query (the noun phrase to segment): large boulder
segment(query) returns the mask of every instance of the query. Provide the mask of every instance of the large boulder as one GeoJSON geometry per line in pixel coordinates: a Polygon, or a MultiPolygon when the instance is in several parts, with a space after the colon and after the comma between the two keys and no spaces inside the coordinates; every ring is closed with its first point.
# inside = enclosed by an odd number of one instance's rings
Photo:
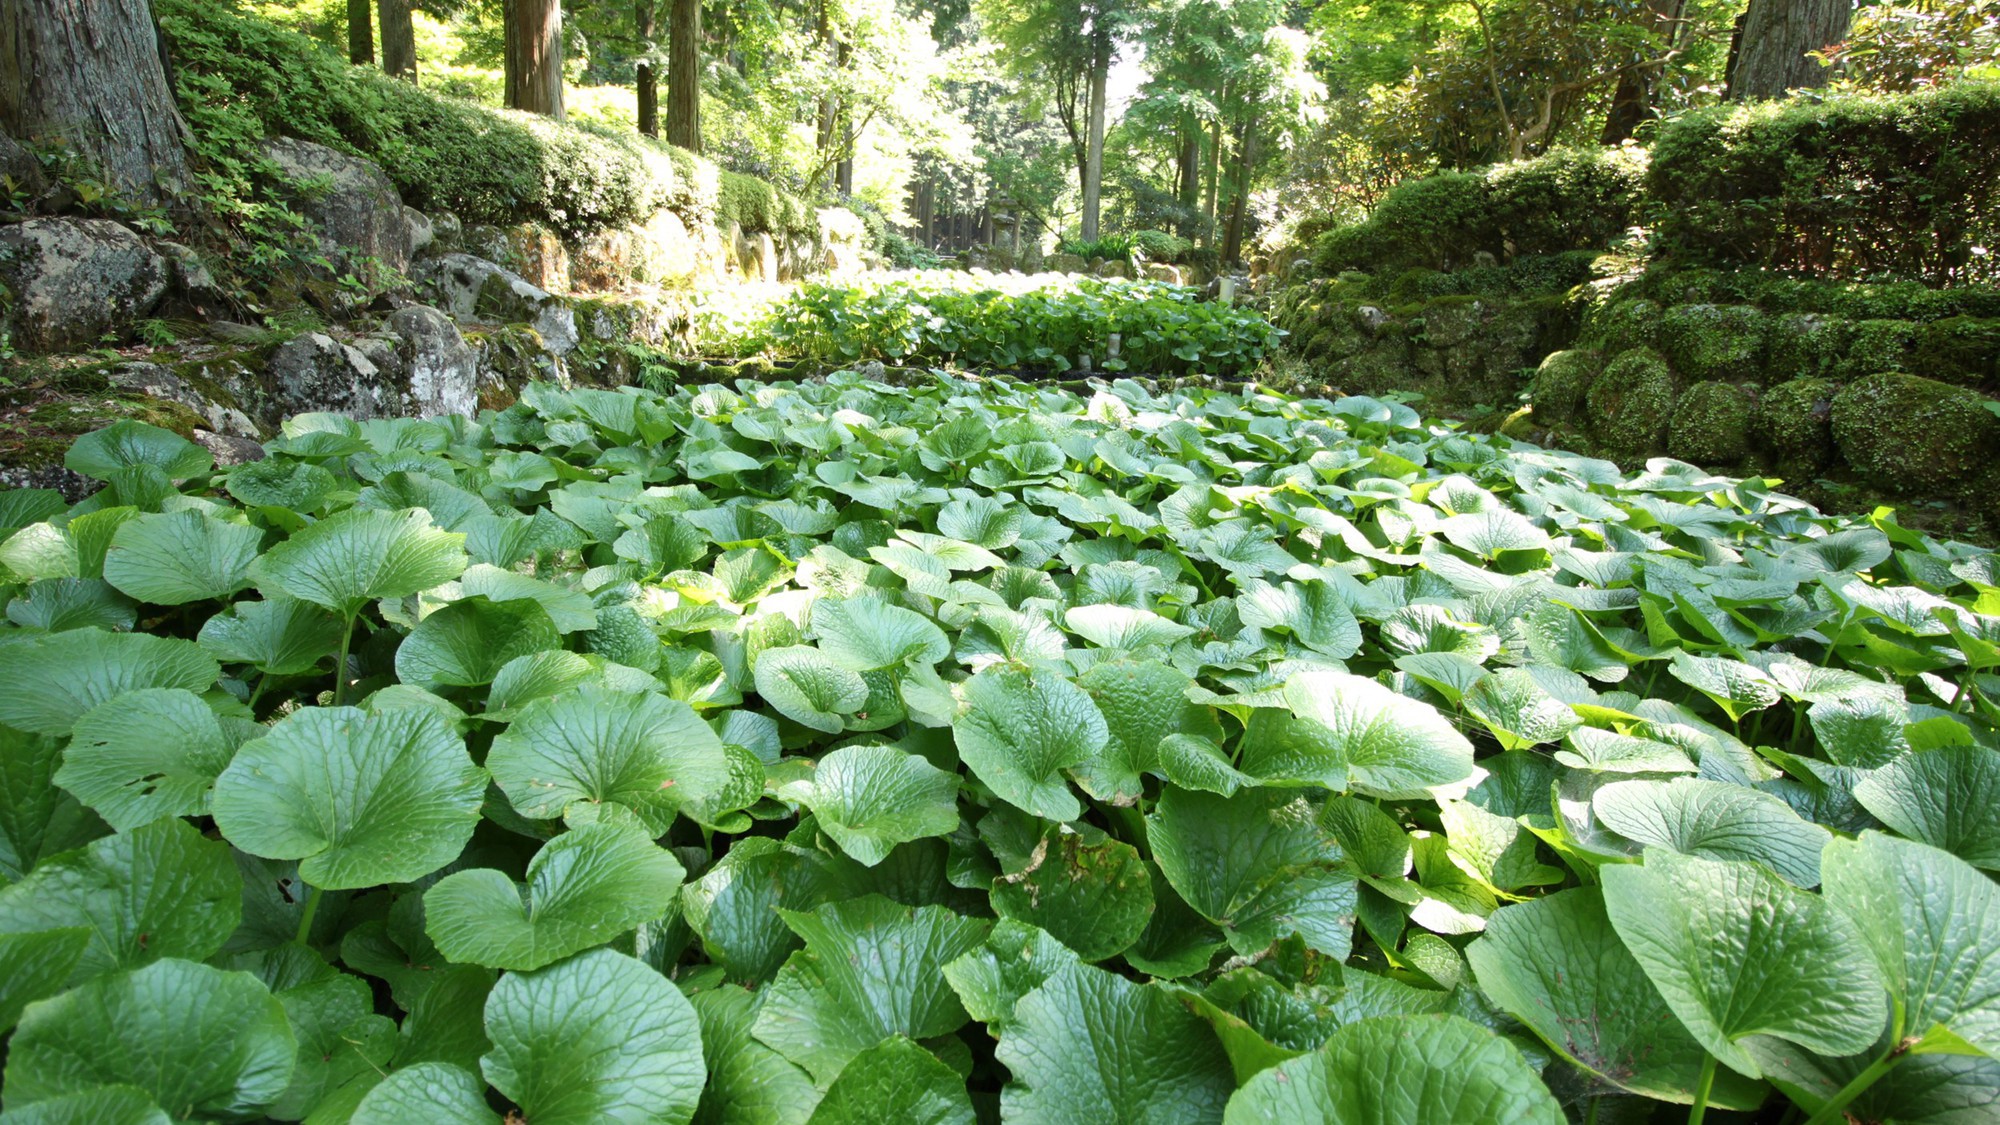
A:
{"type": "Polygon", "coordinates": [[[1765,361],[1768,324],[1765,315],[1755,307],[1736,305],[1693,304],[1668,308],[1657,327],[1661,350],[1677,373],[1690,381],[1757,381],[1765,377],[1765,361]]]}
{"type": "Polygon", "coordinates": [[[1970,390],[1906,374],[1885,373],[1869,376],[1844,387],[1832,400],[1831,423],[1834,440],[1849,464],[1888,488],[1919,493],[1962,489],[2000,453],[2000,419],[1987,409],[1982,395],[1970,390]]]}
{"type": "Polygon", "coordinates": [[[1831,379],[1808,377],[1789,380],[1765,391],[1758,404],[1756,431],[1760,442],[1782,472],[1816,473],[1832,459],[1834,448],[1831,425],[1834,398],[1840,385],[1831,379]]]}
{"type": "Polygon", "coordinates": [[[1612,360],[1592,383],[1586,396],[1591,431],[1609,456],[1630,461],[1650,455],[1664,436],[1675,400],[1675,384],[1671,370],[1661,355],[1648,349],[1638,348],[1625,351],[1612,360]]]}
{"type": "Polygon", "coordinates": [[[1675,458],[1705,466],[1732,465],[1743,459],[1750,450],[1755,403],[1753,396],[1739,385],[1716,381],[1694,383],[1680,397],[1669,423],[1668,450],[1675,458]]]}
{"type": "Polygon", "coordinates": [[[273,411],[279,417],[318,411],[343,413],[358,419],[398,416],[403,403],[391,380],[359,350],[322,333],[305,333],[281,345],[272,355],[267,368],[273,411]]]}
{"type": "Polygon", "coordinates": [[[478,373],[477,355],[468,345],[453,320],[434,308],[410,305],[389,318],[389,328],[398,340],[396,350],[408,390],[407,410],[420,417],[453,414],[470,415],[477,411],[478,373]]]}
{"type": "Polygon", "coordinates": [[[0,307],[0,324],[11,332],[15,346],[31,350],[52,351],[96,344],[105,336],[126,337],[136,322],[152,311],[166,292],[172,275],[170,265],[131,230],[110,220],[43,218],[0,227],[0,282],[11,295],[11,301],[0,307]]]}
{"type": "Polygon", "coordinates": [[[311,188],[303,192],[302,211],[320,227],[323,247],[334,260],[350,270],[360,270],[370,259],[398,272],[408,271],[412,256],[412,227],[393,184],[376,164],[325,146],[290,138],[274,138],[265,142],[266,153],[289,178],[311,188]]]}
{"type": "Polygon", "coordinates": [[[1602,355],[1593,349],[1573,349],[1554,352],[1544,358],[1533,377],[1531,393],[1534,417],[1539,424],[1557,424],[1575,420],[1580,416],[1588,390],[1602,370],[1602,355]]]}
{"type": "Polygon", "coordinates": [[[237,400],[224,388],[202,379],[200,386],[165,366],[146,362],[134,362],[120,365],[107,371],[107,381],[114,388],[129,395],[141,395],[185,407],[203,420],[209,432],[234,438],[253,439],[263,436],[256,422],[238,406],[237,400]]]}
{"type": "Polygon", "coordinates": [[[1070,253],[1055,253],[1046,259],[1046,269],[1050,272],[1070,274],[1078,274],[1088,272],[1089,264],[1087,260],[1078,255],[1070,253]]]}
{"type": "Polygon", "coordinates": [[[574,314],[568,303],[493,262],[467,254],[448,254],[426,260],[421,276],[435,292],[438,307],[457,320],[505,324],[526,324],[540,335],[549,351],[561,357],[576,347],[578,336],[574,314]]]}

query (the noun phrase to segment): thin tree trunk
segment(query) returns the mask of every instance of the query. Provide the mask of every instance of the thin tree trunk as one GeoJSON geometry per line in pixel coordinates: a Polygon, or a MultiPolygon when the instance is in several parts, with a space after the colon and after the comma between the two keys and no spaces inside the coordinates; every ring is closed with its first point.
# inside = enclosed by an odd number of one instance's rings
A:
{"type": "Polygon", "coordinates": [[[670,15],[668,71],[667,139],[670,143],[694,153],[702,152],[700,113],[700,80],[702,37],[702,0],[674,0],[670,15]]]}
{"type": "Polygon", "coordinates": [[[505,103],[508,107],[561,120],[566,116],[564,104],[561,0],[505,0],[505,103]]]}
{"type": "Polygon", "coordinates": [[[21,140],[63,138],[71,150],[93,161],[122,193],[148,204],[171,204],[188,186],[188,167],[184,145],[187,129],[176,108],[161,55],[161,46],[147,0],[0,0],[0,128],[21,140]]]}
{"type": "Polygon", "coordinates": [[[1200,204],[1201,138],[1200,123],[1191,116],[1184,114],[1180,128],[1180,144],[1177,160],[1177,201],[1184,215],[1179,233],[1184,237],[1191,237],[1195,232],[1194,214],[1200,204]]]}
{"type": "MultiPolygon", "coordinates": [[[[1608,146],[1618,145],[1634,136],[1638,127],[1654,115],[1659,71],[1657,67],[1636,66],[1621,73],[1599,142],[1608,146]]],[[[1655,56],[1673,50],[1679,42],[1686,0],[1650,0],[1647,13],[1652,25],[1650,29],[1660,50],[1648,49],[1644,54],[1655,56]]]]}
{"type": "Polygon", "coordinates": [[[1246,124],[1238,133],[1238,160],[1232,187],[1232,203],[1220,259],[1225,263],[1240,260],[1247,223],[1247,204],[1257,152],[1258,140],[1254,124],[1246,124]]]}
{"type": "MultiPolygon", "coordinates": [[[[637,130],[642,134],[654,137],[659,136],[658,80],[653,63],[641,60],[635,67],[635,87],[637,111],[637,130]]],[[[641,42],[643,50],[649,55],[653,52],[657,26],[654,0],[634,0],[634,32],[641,42]]]]}
{"type": "Polygon", "coordinates": [[[1854,0],[1752,0],[1742,22],[1740,39],[1733,43],[1726,98],[1734,102],[1783,97],[1789,90],[1825,86],[1831,78],[1831,69],[1806,54],[1841,42],[1845,37],[1853,14],[1854,0]]]}
{"type": "Polygon", "coordinates": [[[927,179],[919,186],[917,209],[917,215],[919,226],[919,242],[926,247],[933,246],[935,210],[935,183],[927,179]]]}
{"type": "MultiPolygon", "coordinates": [[[[1211,122],[1206,173],[1206,191],[1203,209],[1206,226],[1204,239],[1210,247],[1214,246],[1219,191],[1222,130],[1221,123],[1218,119],[1211,122]]],[[[1226,99],[1226,84],[1223,95],[1226,99]]]]}
{"type": "Polygon", "coordinates": [[[1093,28],[1088,135],[1088,150],[1082,186],[1082,204],[1081,235],[1086,242],[1098,238],[1100,212],[1108,72],[1110,68],[1112,43],[1109,27],[1100,26],[1093,28]]]}
{"type": "Polygon", "coordinates": [[[405,79],[413,83],[418,80],[418,66],[411,5],[410,0],[379,0],[378,12],[382,52],[382,68],[385,74],[405,79]]]}
{"type": "Polygon", "coordinates": [[[373,65],[375,58],[372,23],[371,0],[347,0],[347,17],[348,51],[350,63],[354,65],[373,65]]]}
{"type": "MultiPolygon", "coordinates": [[[[853,192],[854,172],[854,150],[857,139],[851,113],[843,109],[837,127],[836,141],[842,154],[835,166],[835,189],[842,196],[851,196],[853,192]]],[[[849,44],[843,41],[837,45],[836,66],[843,71],[850,67],[851,51],[849,44]]]]}

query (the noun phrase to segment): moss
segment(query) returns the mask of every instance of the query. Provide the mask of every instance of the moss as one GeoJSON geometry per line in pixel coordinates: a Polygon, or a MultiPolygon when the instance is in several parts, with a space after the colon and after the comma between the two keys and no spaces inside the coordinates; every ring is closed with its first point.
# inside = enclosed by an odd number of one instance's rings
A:
{"type": "Polygon", "coordinates": [[[185,406],[141,395],[98,395],[52,394],[0,418],[0,465],[35,469],[59,464],[77,437],[128,418],[166,429],[191,439],[194,429],[207,423],[185,406]]]}
{"type": "Polygon", "coordinates": [[[1629,460],[1650,456],[1663,438],[1675,399],[1674,377],[1664,358],[1652,350],[1640,348],[1628,350],[1614,358],[1592,383],[1586,397],[1591,431],[1608,455],[1629,460]]]}
{"type": "Polygon", "coordinates": [[[2000,381],[2000,320],[1959,316],[1933,322],[1920,327],[1913,357],[1914,372],[1925,377],[1960,385],[1991,387],[2000,381]]]}
{"type": "Polygon", "coordinates": [[[1544,424],[1554,424],[1574,420],[1580,416],[1590,387],[1602,370],[1603,356],[1594,349],[1572,349],[1550,353],[1538,367],[1531,386],[1531,395],[1538,421],[1544,424]]]}
{"type": "Polygon", "coordinates": [[[1781,471],[1817,472],[1832,460],[1834,450],[1831,424],[1833,399],[1839,388],[1839,383],[1827,378],[1800,378],[1781,383],[1765,392],[1758,403],[1755,434],[1781,471]]]}
{"type": "Polygon", "coordinates": [[[1832,401],[1832,433],[1842,455],[1856,469],[1886,487],[1918,492],[1955,492],[1964,490],[2000,451],[2000,420],[1987,410],[1979,394],[1947,384],[1898,372],[1868,376],[1843,388],[1832,401]]]}
{"type": "Polygon", "coordinates": [[[1591,319],[1586,339],[1600,347],[1607,354],[1618,354],[1633,348],[1652,347],[1658,343],[1658,329],[1661,316],[1660,306],[1653,301],[1642,299],[1620,299],[1612,301],[1599,309],[1591,319]]]}
{"type": "Polygon", "coordinates": [[[1767,385],[1777,385],[1795,379],[1828,377],[1837,373],[1849,345],[1851,330],[1845,319],[1818,313],[1784,313],[1772,319],[1769,335],[1764,380],[1767,385]]]}
{"type": "Polygon", "coordinates": [[[1920,327],[1908,320],[1859,320],[1851,325],[1851,335],[1842,369],[1847,378],[1854,379],[1884,371],[1916,373],[1916,357],[1920,327]]]}
{"type": "Polygon", "coordinates": [[[1674,457],[1705,466],[1732,465],[1742,460],[1750,450],[1755,403],[1755,397],[1741,386],[1717,381],[1705,381],[1693,384],[1680,396],[1669,424],[1668,450],[1674,457]]]}
{"type": "Polygon", "coordinates": [[[1693,381],[1721,380],[1737,382],[1762,379],[1768,321],[1762,312],[1749,306],[1694,304],[1669,308],[1659,320],[1659,348],[1678,374],[1693,381]]]}

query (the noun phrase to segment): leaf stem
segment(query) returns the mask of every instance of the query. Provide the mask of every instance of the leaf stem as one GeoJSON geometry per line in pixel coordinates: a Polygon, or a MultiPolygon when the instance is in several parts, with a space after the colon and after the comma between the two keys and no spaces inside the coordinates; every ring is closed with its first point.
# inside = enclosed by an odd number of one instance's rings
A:
{"type": "Polygon", "coordinates": [[[346,619],[336,665],[336,677],[332,701],[334,706],[343,705],[347,680],[347,666],[356,619],[356,615],[349,615],[346,619]]]}
{"type": "Polygon", "coordinates": [[[310,890],[300,922],[296,939],[298,944],[308,945],[312,925],[323,893],[321,888],[314,886],[310,890]]]}
{"type": "Polygon", "coordinates": [[[1898,1064],[1908,1055],[1915,1040],[1905,1040],[1894,1045],[1883,1055],[1838,1091],[1805,1121],[1805,1125],[1830,1125],[1841,1120],[1846,1107],[1898,1064]]]}
{"type": "Polygon", "coordinates": [[[1717,1060],[1713,1054],[1706,1054],[1703,1061],[1693,1102],[1688,1119],[1688,1125],[1701,1125],[1704,1119],[1716,1072],[1717,1060]]]}
{"type": "Polygon", "coordinates": [[[1589,1100],[1586,1112],[1584,1125],[1597,1125],[1599,1110],[1603,1099],[1602,1095],[1592,1095],[1589,1100]]]}

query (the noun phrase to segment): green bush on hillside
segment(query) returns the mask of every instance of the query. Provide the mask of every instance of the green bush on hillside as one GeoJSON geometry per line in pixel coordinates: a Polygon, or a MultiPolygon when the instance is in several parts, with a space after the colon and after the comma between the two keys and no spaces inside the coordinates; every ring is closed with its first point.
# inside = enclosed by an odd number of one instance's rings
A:
{"type": "Polygon", "coordinates": [[[1648,201],[1658,217],[1654,243],[1663,256],[1683,264],[1763,268],[1841,279],[1904,278],[1945,285],[2000,278],[2000,267],[1986,250],[2000,232],[2000,83],[1958,83],[1941,90],[1901,96],[1844,95],[1705,110],[1678,117],[1660,129],[1647,182],[1648,201]]]}
{"type": "MultiPolygon", "coordinates": [[[[450,210],[468,223],[512,224],[538,221],[570,237],[648,219],[664,206],[693,227],[710,225],[720,218],[718,170],[707,160],[636,134],[493,109],[426,91],[356,66],[309,38],[205,0],[158,0],[154,8],[171,43],[179,98],[209,173],[237,196],[253,196],[277,177],[255,148],[263,134],[283,134],[337,148],[378,162],[409,204],[424,210],[450,210]]],[[[792,235],[811,231],[812,210],[794,198],[747,176],[736,196],[762,195],[757,205],[732,216],[750,231],[792,235]]]]}

